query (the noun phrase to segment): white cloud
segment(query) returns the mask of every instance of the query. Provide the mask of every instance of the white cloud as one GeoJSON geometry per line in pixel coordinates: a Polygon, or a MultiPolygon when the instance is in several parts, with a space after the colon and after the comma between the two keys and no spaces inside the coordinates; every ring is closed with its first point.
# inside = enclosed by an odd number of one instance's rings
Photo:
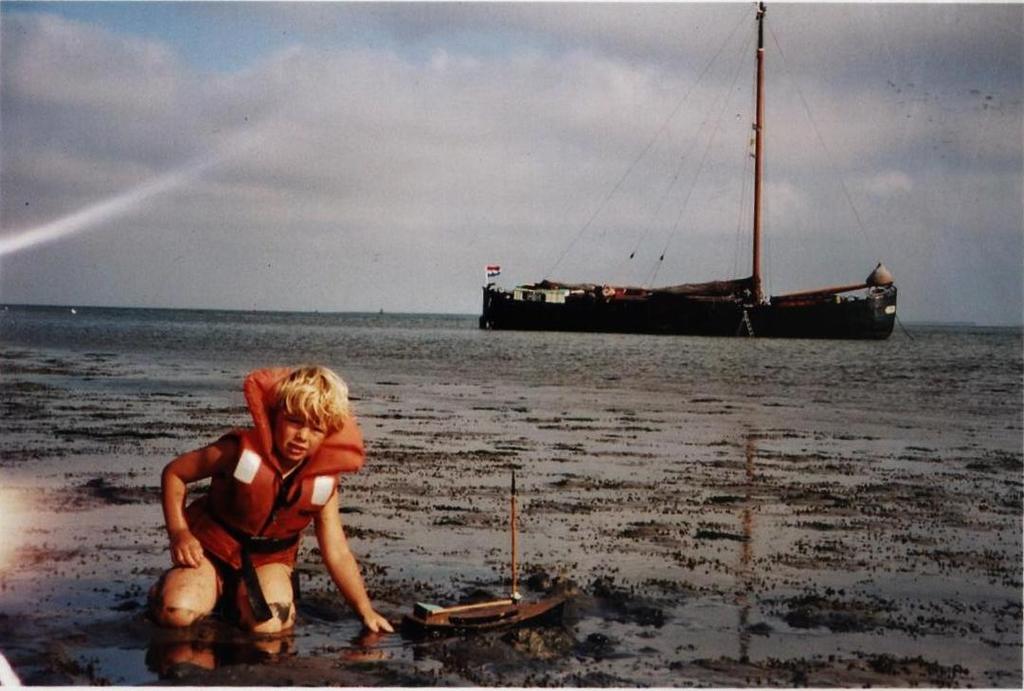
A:
{"type": "Polygon", "coordinates": [[[5,20],[3,37],[4,47],[3,73],[5,98],[41,104],[116,113],[121,116],[148,117],[158,115],[174,104],[178,96],[180,63],[167,47],[154,41],[116,37],[105,31],[50,15],[18,15],[5,20]]]}
{"type": "Polygon", "coordinates": [[[901,171],[887,171],[865,178],[861,184],[867,192],[877,197],[888,197],[910,192],[914,187],[913,182],[909,175],[901,171]]]}

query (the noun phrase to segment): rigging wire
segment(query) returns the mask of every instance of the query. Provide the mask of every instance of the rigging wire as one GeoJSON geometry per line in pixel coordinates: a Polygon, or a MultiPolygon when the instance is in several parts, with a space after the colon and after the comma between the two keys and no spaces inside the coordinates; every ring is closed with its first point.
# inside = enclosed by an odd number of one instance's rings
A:
{"type": "Polygon", "coordinates": [[[909,330],[905,326],[898,314],[894,316],[896,322],[901,328],[907,337],[911,340],[915,340],[913,336],[909,330]]]}
{"type": "MultiPolygon", "coordinates": [[[[652,213],[650,214],[648,223],[644,225],[644,230],[640,237],[634,245],[629,255],[620,265],[620,273],[623,266],[634,258],[637,252],[650,233],[653,228],[655,220],[660,213],[670,193],[681,175],[684,164],[689,158],[693,148],[693,144],[689,149],[680,156],[673,175],[663,191],[652,213]]],[[[698,132],[704,126],[703,122],[698,128],[698,132]]],[[[692,140],[695,146],[697,140],[696,137],[692,140]]]]}
{"type": "MultiPolygon", "coordinates": [[[[827,155],[832,159],[832,154],[825,143],[817,124],[812,114],[808,103],[796,79],[790,79],[791,83],[795,86],[797,93],[818,141],[827,155]]],[[[866,228],[854,203],[842,176],[837,175],[840,186],[856,220],[857,225],[869,246],[875,246],[868,234],[866,228]]],[[[787,60],[775,33],[769,24],[768,30],[782,60],[784,70],[789,76],[789,70],[787,60]]]]}
{"type": "Polygon", "coordinates": [[[719,47],[714,56],[706,63],[697,79],[680,99],[638,156],[633,161],[604,198],[577,234],[557,259],[552,267],[546,272],[545,277],[549,279],[551,275],[557,268],[570,251],[586,232],[639,163],[648,153],[678,113],[683,104],[702,79],[710,67],[716,60],[737,30],[747,18],[749,11],[741,16],[719,47]]]}
{"type": "MultiPolygon", "coordinates": [[[[665,244],[655,265],[652,273],[646,284],[649,287],[653,286],[654,281],[663,264],[663,260],[678,229],[681,221],[687,209],[689,201],[695,188],[715,139],[721,128],[724,113],[730,102],[730,96],[733,92],[745,61],[742,57],[737,62],[731,82],[723,97],[723,103],[718,115],[697,169],[671,231],[667,236],[665,244]]],[[[740,55],[746,55],[746,48],[753,42],[753,35],[744,44],[744,49],[740,55]]]]}
{"type": "MultiPolygon", "coordinates": [[[[663,209],[671,191],[678,181],[682,173],[684,164],[692,158],[692,154],[698,143],[702,138],[701,133],[712,119],[706,117],[698,126],[687,150],[679,159],[678,164],[672,177],[662,194],[654,211],[650,216],[650,220],[644,227],[645,229],[635,244],[627,258],[620,264],[618,273],[622,275],[624,266],[633,259],[643,243],[654,229],[655,225],[654,221],[663,209]]],[[[748,36],[746,44],[736,53],[742,56],[751,39],[748,36]]],[[[731,93],[727,90],[726,94],[731,93]]]]}
{"type": "Polygon", "coordinates": [[[660,196],[654,210],[650,215],[650,220],[644,226],[644,230],[627,258],[620,265],[619,274],[626,263],[633,259],[640,247],[654,228],[654,222],[664,206],[673,188],[680,178],[685,163],[691,159],[693,151],[701,138],[700,133],[710,123],[710,118],[705,118],[698,126],[688,148],[679,158],[674,173],[660,196]]]}

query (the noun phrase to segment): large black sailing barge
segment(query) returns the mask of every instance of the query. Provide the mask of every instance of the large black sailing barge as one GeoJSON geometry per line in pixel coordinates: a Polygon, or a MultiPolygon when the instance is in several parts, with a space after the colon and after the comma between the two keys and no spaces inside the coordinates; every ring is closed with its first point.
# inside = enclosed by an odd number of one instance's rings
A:
{"type": "Polygon", "coordinates": [[[855,339],[887,339],[891,334],[895,321],[897,292],[891,273],[880,263],[862,283],[835,286],[770,297],[763,295],[761,275],[761,222],[764,116],[764,4],[760,4],[757,13],[758,31],[755,130],[752,275],[745,278],[653,288],[545,281],[505,290],[490,282],[483,290],[483,308],[479,327],[490,329],[547,330],[695,335],[855,339]]]}

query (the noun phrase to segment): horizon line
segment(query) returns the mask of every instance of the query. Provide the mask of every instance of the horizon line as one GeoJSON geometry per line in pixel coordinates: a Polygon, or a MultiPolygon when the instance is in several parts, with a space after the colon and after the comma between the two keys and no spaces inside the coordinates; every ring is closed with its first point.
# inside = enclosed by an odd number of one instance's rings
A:
{"type": "MultiPolygon", "coordinates": [[[[428,312],[378,309],[338,310],[327,310],[311,309],[303,310],[263,308],[195,307],[163,307],[114,305],[31,303],[0,303],[5,311],[8,307],[23,308],[88,309],[147,310],[212,312],[287,314],[364,315],[395,315],[461,317],[478,317],[479,313],[449,312],[428,312]]],[[[1014,323],[984,323],[961,320],[942,321],[931,319],[903,321],[904,325],[925,326],[962,326],[966,327],[1024,329],[1024,322],[1014,323]]]]}

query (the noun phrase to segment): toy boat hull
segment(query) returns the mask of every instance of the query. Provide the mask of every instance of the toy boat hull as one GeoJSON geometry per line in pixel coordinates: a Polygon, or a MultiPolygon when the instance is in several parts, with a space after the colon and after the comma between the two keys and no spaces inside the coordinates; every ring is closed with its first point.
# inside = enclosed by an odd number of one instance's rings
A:
{"type": "Polygon", "coordinates": [[[553,622],[561,618],[567,596],[556,596],[533,602],[516,602],[504,600],[445,608],[432,608],[428,605],[417,604],[413,613],[405,616],[402,622],[403,633],[411,635],[455,634],[553,622]]]}

